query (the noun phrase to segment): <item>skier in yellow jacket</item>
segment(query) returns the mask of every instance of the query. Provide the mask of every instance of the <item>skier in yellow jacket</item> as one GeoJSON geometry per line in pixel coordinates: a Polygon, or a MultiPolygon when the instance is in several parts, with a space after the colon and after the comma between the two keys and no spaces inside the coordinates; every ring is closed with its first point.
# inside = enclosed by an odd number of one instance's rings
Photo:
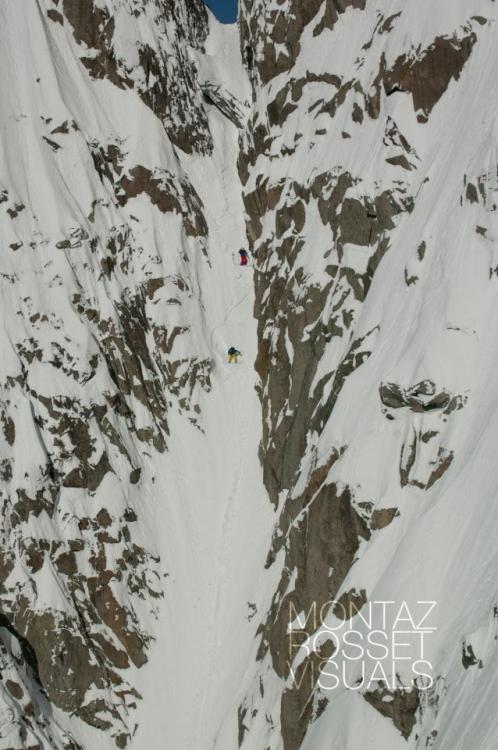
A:
{"type": "Polygon", "coordinates": [[[236,349],[232,346],[228,349],[228,362],[231,363],[236,363],[238,362],[238,358],[241,354],[241,352],[236,349]]]}

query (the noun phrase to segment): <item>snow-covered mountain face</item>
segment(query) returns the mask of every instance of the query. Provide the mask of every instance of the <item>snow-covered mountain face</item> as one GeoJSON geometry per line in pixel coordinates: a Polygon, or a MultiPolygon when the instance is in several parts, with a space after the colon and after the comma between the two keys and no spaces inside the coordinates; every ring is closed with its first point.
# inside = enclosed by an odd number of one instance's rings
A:
{"type": "Polygon", "coordinates": [[[496,137],[497,10],[494,0],[241,0],[238,26],[221,27],[198,0],[31,0],[0,5],[2,283],[3,347],[1,383],[0,750],[70,750],[104,748],[203,750],[391,750],[418,748],[490,750],[496,746],[495,704],[498,690],[495,485],[498,260],[495,247],[498,183],[496,137]],[[348,658],[344,632],[365,638],[377,629],[391,646],[348,658]],[[240,269],[237,250],[250,250],[250,266],[240,269]],[[237,364],[226,362],[230,345],[243,352],[237,364]]]}
{"type": "MultiPolygon", "coordinates": [[[[245,230],[240,189],[228,191],[225,182],[235,179],[237,136],[244,109],[223,87],[228,76],[241,85],[241,99],[247,99],[235,28],[218,40],[214,28],[207,55],[208,17],[202,2],[102,2],[65,0],[1,4],[2,172],[1,198],[3,350],[1,388],[2,447],[1,658],[3,683],[1,748],[126,746],[139,723],[139,706],[151,675],[139,689],[136,672],[148,662],[153,639],[165,637],[173,652],[178,651],[174,622],[188,633],[184,620],[193,623],[193,607],[205,585],[196,555],[195,524],[188,519],[193,513],[218,525],[218,516],[202,507],[211,497],[188,486],[189,475],[209,468],[206,429],[201,400],[213,391],[214,331],[226,312],[227,297],[217,298],[213,244],[225,232],[239,244],[245,230]],[[162,600],[171,582],[174,590],[193,601],[185,617],[179,599],[162,600]],[[208,230],[212,215],[225,226],[208,230]],[[227,70],[217,76],[216,65],[227,70]]],[[[171,666],[168,681],[173,692],[178,681],[171,666]]],[[[142,738],[136,746],[153,746],[142,738]]]]}
{"type": "Polygon", "coordinates": [[[496,586],[492,582],[495,568],[494,421],[496,266],[494,243],[497,179],[496,144],[496,9],[493,2],[377,2],[369,0],[268,3],[247,1],[242,4],[241,39],[249,63],[254,100],[239,159],[250,243],[255,255],[255,311],[258,321],[258,373],[263,429],[260,453],[266,488],[278,518],[266,566],[280,572],[271,606],[261,622],[257,672],[241,705],[241,732],[248,747],[281,747],[274,732],[280,733],[285,750],[328,748],[492,748],[498,737],[487,695],[495,694],[496,586]],[[372,613],[372,628],[400,631],[399,608],[408,606],[415,622],[418,602],[437,602],[425,625],[438,628],[426,638],[425,658],[432,664],[432,683],[412,674],[418,648],[392,651],[376,671],[374,655],[349,663],[334,635],[341,625],[361,630],[359,611],[372,613]],[[322,674],[342,675],[333,690],[322,674]],[[378,603],[391,602],[384,625],[378,603]]]}

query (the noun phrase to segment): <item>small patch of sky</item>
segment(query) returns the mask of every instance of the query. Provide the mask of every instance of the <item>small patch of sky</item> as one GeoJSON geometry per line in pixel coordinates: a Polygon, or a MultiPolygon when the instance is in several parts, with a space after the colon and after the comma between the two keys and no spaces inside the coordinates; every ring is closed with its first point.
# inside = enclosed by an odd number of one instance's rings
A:
{"type": "Polygon", "coordinates": [[[219,20],[223,23],[235,23],[237,19],[238,5],[238,0],[204,0],[205,3],[219,20]]]}

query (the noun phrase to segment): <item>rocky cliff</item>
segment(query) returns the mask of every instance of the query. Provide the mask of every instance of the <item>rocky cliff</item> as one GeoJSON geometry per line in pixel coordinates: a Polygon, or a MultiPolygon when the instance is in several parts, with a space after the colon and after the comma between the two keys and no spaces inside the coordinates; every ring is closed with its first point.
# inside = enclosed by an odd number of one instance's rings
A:
{"type": "Polygon", "coordinates": [[[497,297],[496,9],[494,0],[273,0],[241,0],[238,26],[221,28],[200,0],[32,0],[1,5],[1,185],[3,359],[1,367],[0,750],[70,750],[119,747],[235,750],[494,749],[496,742],[498,603],[495,550],[497,297]],[[364,628],[390,632],[409,622],[418,605],[432,603],[424,660],[431,677],[411,671],[419,646],[412,643],[405,661],[390,653],[376,673],[374,656],[346,663],[334,632],[364,628]],[[347,665],[347,676],[331,687],[325,677],[347,665]],[[243,352],[236,366],[225,362],[230,344],[243,352]],[[237,249],[248,247],[251,263],[239,269],[237,249]]]}

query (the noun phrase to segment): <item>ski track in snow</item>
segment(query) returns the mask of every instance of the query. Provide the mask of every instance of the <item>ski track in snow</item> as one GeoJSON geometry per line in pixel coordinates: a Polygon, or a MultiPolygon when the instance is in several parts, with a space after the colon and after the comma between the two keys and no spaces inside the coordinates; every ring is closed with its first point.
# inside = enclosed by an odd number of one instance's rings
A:
{"type": "MultiPolygon", "coordinates": [[[[231,555],[233,555],[233,523],[240,486],[244,478],[244,459],[247,454],[248,432],[248,420],[244,417],[240,418],[241,413],[245,415],[245,410],[239,407],[246,389],[252,387],[253,379],[247,373],[248,363],[241,361],[237,364],[226,364],[227,370],[221,375],[225,392],[231,396],[227,398],[227,407],[230,414],[230,445],[235,446],[234,452],[237,456],[237,464],[233,474],[230,491],[226,499],[221,526],[220,540],[216,555],[216,589],[214,600],[213,620],[210,627],[212,638],[207,659],[207,671],[206,688],[203,693],[202,704],[199,711],[198,737],[196,746],[197,750],[205,750],[205,740],[203,730],[209,687],[212,683],[212,677],[217,664],[216,655],[223,645],[219,637],[219,618],[226,587],[231,555]]],[[[222,329],[229,323],[231,315],[250,297],[250,288],[240,299],[228,309],[221,324],[215,327],[211,333],[211,341],[216,330],[222,329]]],[[[252,284],[249,278],[247,285],[252,284]]]]}

